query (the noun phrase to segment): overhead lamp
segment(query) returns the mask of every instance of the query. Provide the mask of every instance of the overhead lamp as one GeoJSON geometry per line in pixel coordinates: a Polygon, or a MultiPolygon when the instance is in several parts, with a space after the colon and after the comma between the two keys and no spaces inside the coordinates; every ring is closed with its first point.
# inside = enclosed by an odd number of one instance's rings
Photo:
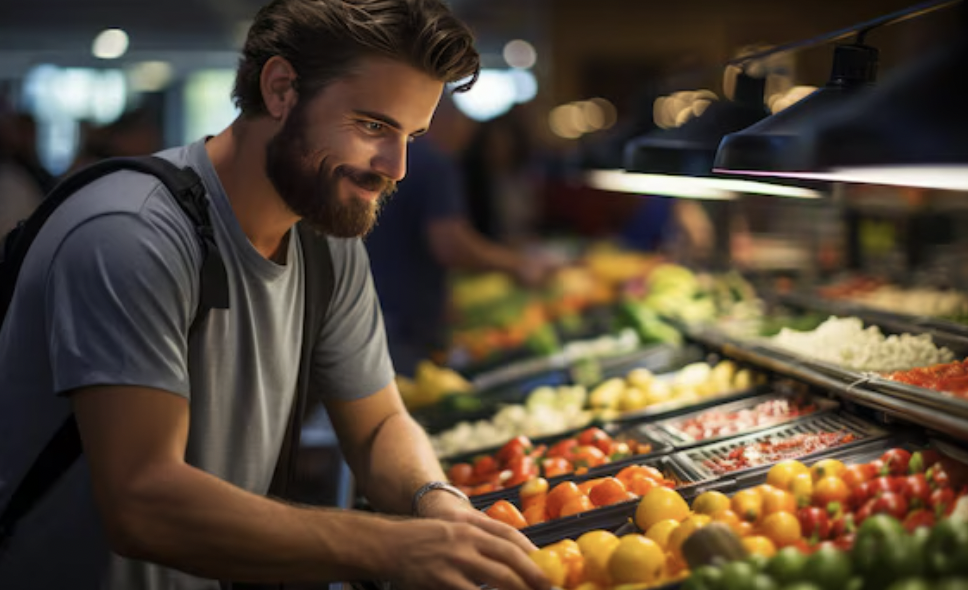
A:
{"type": "Polygon", "coordinates": [[[717,173],[753,176],[774,176],[776,172],[797,172],[810,169],[810,159],[803,149],[803,138],[818,118],[849,101],[858,93],[862,93],[870,89],[876,76],[879,52],[874,48],[859,43],[836,46],[830,79],[825,86],[783,110],[742,130],[726,135],[718,147],[713,168],[717,173]]]}
{"type": "MultiPolygon", "coordinates": [[[[604,177],[614,180],[617,186],[634,188],[626,192],[674,197],[715,199],[734,198],[736,193],[749,193],[796,198],[818,198],[822,194],[810,188],[724,177],[714,174],[712,170],[716,152],[724,135],[743,129],[765,118],[768,114],[763,103],[765,80],[739,73],[733,101],[712,101],[700,116],[690,119],[680,127],[653,131],[626,144],[624,159],[626,175],[620,179],[616,177],[604,177]]],[[[602,180],[594,172],[589,175],[589,182],[602,180]]]]}
{"type": "Polygon", "coordinates": [[[96,58],[109,60],[122,57],[127,51],[129,44],[129,38],[127,34],[124,30],[116,28],[104,30],[97,35],[92,45],[92,53],[96,58]]]}
{"type": "Polygon", "coordinates": [[[806,149],[826,178],[842,181],[968,191],[968,110],[965,106],[968,95],[968,87],[965,83],[965,69],[968,65],[968,24],[964,33],[951,46],[943,48],[901,72],[877,91],[859,98],[821,121],[806,137],[806,149]]]}

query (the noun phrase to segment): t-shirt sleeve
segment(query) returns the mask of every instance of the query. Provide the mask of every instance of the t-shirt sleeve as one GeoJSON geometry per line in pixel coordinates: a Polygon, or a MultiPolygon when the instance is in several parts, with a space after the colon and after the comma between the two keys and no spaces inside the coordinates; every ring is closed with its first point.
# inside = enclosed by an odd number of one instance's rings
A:
{"type": "Polygon", "coordinates": [[[329,239],[335,277],[333,296],[317,345],[313,362],[313,389],[322,396],[345,400],[351,400],[369,396],[387,386],[393,380],[394,372],[387,347],[385,330],[379,302],[371,275],[368,256],[360,239],[329,239]]]}
{"type": "Polygon", "coordinates": [[[197,297],[197,280],[193,280],[192,251],[176,224],[152,223],[139,213],[113,213],[88,220],[72,230],[63,241],[55,254],[48,272],[45,307],[50,353],[55,391],[61,394],[80,387],[96,385],[132,385],[162,389],[188,398],[190,392],[187,358],[187,335],[197,297]]]}

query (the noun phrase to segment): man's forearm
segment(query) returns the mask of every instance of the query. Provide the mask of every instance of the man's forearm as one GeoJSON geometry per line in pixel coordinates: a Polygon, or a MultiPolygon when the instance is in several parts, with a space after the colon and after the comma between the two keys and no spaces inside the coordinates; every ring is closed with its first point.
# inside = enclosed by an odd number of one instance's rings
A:
{"type": "Polygon", "coordinates": [[[426,434],[406,412],[398,412],[386,418],[374,435],[368,449],[361,449],[357,457],[348,457],[361,490],[373,505],[383,512],[410,515],[412,495],[424,484],[430,481],[446,479],[426,434]]]}
{"type": "Polygon", "coordinates": [[[116,519],[122,531],[114,531],[115,548],[129,557],[155,562],[208,578],[255,582],[295,582],[379,579],[385,575],[394,559],[385,541],[394,538],[394,523],[382,517],[355,512],[305,508],[288,505],[244,491],[211,475],[186,465],[178,465],[156,473],[150,481],[140,481],[119,509],[123,516],[116,519]]]}

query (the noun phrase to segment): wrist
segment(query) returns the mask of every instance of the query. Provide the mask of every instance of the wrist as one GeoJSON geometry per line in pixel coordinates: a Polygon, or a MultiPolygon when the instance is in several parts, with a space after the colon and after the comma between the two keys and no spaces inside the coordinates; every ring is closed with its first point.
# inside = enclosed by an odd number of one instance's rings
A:
{"type": "Polygon", "coordinates": [[[456,508],[472,508],[469,498],[462,492],[453,486],[442,482],[430,482],[420,488],[414,495],[412,503],[412,515],[416,517],[434,517],[446,512],[451,512],[456,508]]]}

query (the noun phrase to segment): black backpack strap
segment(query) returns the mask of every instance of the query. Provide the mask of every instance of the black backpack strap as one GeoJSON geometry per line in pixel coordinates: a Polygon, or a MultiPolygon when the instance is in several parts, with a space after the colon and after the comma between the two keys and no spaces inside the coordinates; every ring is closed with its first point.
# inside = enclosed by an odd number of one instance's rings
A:
{"type": "MultiPolygon", "coordinates": [[[[227,309],[229,305],[228,283],[224,265],[216,244],[209,214],[206,192],[199,176],[190,168],[180,168],[164,158],[149,156],[134,158],[116,158],[102,161],[80,171],[61,182],[26,221],[22,222],[7,238],[3,261],[0,267],[0,323],[10,306],[18,277],[28,250],[46,221],[65,200],[85,186],[109,174],[123,170],[132,170],[155,176],[164,184],[193,223],[202,249],[203,261],[201,269],[199,305],[189,331],[190,336],[202,324],[211,308],[227,309]]],[[[40,453],[15,490],[0,516],[0,557],[17,524],[47,493],[80,456],[82,447],[75,416],[71,413],[40,453]]]]}
{"type": "Polygon", "coordinates": [[[305,306],[301,352],[296,395],[291,412],[287,429],[269,493],[277,497],[288,497],[294,484],[296,455],[299,449],[303,421],[310,406],[311,388],[311,374],[315,347],[332,299],[335,281],[331,255],[327,239],[301,221],[296,225],[301,245],[304,267],[305,306]]]}

